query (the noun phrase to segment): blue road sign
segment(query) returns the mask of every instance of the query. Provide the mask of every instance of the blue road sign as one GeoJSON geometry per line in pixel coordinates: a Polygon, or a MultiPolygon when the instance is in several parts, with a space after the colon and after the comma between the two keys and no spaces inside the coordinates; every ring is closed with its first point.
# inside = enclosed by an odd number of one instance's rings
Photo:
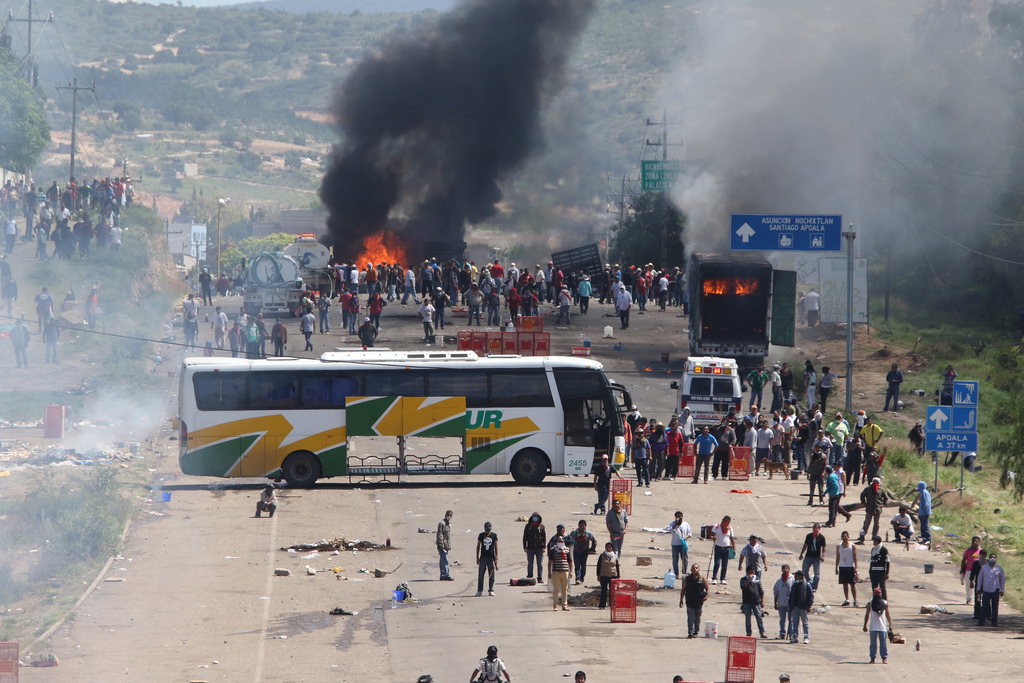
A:
{"type": "Polygon", "coordinates": [[[978,451],[978,433],[973,432],[930,431],[926,433],[925,450],[930,451],[961,452],[978,451]]]}
{"type": "Polygon", "coordinates": [[[960,407],[954,406],[952,410],[952,420],[949,429],[954,431],[969,432],[977,432],[977,414],[978,408],[974,406],[968,407],[960,407]]]}
{"type": "Polygon", "coordinates": [[[781,215],[733,214],[731,220],[730,239],[730,250],[835,252],[841,251],[842,241],[842,215],[781,215]]]}
{"type": "Polygon", "coordinates": [[[953,396],[953,406],[978,406],[979,388],[979,383],[976,381],[954,381],[953,396]]]}

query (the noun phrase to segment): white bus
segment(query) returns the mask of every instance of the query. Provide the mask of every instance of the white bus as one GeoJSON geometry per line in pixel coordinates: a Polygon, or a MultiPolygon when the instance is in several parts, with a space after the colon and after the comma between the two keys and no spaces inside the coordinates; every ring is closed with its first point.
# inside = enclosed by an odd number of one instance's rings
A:
{"type": "Polygon", "coordinates": [[[389,480],[403,475],[457,473],[512,475],[520,484],[537,484],[549,473],[590,475],[595,459],[606,452],[617,467],[624,461],[623,418],[631,403],[625,388],[608,380],[600,363],[585,358],[478,356],[472,352],[396,352],[391,351],[326,352],[318,359],[275,358],[260,360],[197,357],[185,359],[179,377],[180,471],[190,475],[284,479],[292,486],[307,487],[321,478],[348,476],[351,481],[389,480]],[[449,455],[414,454],[405,445],[409,438],[447,437],[461,439],[460,453],[449,455]],[[396,437],[396,453],[358,455],[349,452],[352,437],[396,437]]]}

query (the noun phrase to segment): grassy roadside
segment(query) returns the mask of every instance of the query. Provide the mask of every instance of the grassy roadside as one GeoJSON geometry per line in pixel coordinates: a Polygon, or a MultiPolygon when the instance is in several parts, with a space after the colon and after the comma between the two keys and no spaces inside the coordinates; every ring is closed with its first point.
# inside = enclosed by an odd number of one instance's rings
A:
{"type": "MultiPolygon", "coordinates": [[[[919,313],[894,300],[889,323],[883,323],[880,316],[874,319],[873,339],[897,348],[916,349],[917,358],[908,359],[922,366],[907,377],[904,387],[925,389],[925,397],[905,396],[906,414],[923,420],[926,405],[935,405],[942,370],[951,363],[961,380],[980,381],[979,440],[978,463],[983,466],[982,472],[964,472],[964,492],[947,493],[937,501],[930,523],[942,529],[933,533],[933,543],[942,543],[942,550],[950,552],[954,570],[959,571],[960,557],[974,535],[981,536],[985,550],[997,553],[1007,575],[1006,599],[1015,609],[1024,610],[1024,509],[1011,490],[1000,485],[1001,466],[995,444],[1008,437],[1015,426],[1013,402],[1024,390],[1024,358],[1017,348],[1022,342],[1011,334],[965,328],[950,324],[916,328],[907,320],[915,320],[919,313]]],[[[887,486],[895,492],[915,488],[918,481],[926,481],[934,497],[960,486],[960,466],[944,467],[945,454],[939,454],[938,488],[935,492],[935,464],[928,453],[923,458],[910,449],[906,435],[909,429],[907,419],[900,420],[889,414],[874,414],[875,419],[896,444],[888,443],[889,454],[883,467],[887,486]]],[[[881,305],[872,300],[872,311],[881,311],[881,305]]],[[[916,501],[916,493],[907,497],[916,501]]]]}
{"type": "MultiPolygon", "coordinates": [[[[174,277],[161,219],[144,207],[122,210],[123,243],[119,254],[97,251],[88,259],[29,261],[16,264],[22,298],[29,302],[46,285],[60,307],[65,293],[73,290],[80,307],[92,287],[98,284],[101,313],[94,334],[85,329],[65,329],[59,345],[60,365],[42,371],[36,385],[8,389],[0,400],[0,414],[6,420],[39,419],[46,404],[58,403],[68,405],[75,420],[90,410],[110,419],[141,426],[141,412],[162,383],[147,371],[147,357],[152,355],[152,345],[144,340],[161,338],[164,320],[183,287],[174,277]]],[[[144,461],[137,462],[54,467],[18,471],[0,480],[0,545],[5,551],[0,558],[0,640],[30,640],[66,615],[107,559],[115,553],[126,522],[136,516],[145,498],[142,492],[149,477],[144,461]]],[[[117,439],[112,430],[107,439],[117,439]]]]}

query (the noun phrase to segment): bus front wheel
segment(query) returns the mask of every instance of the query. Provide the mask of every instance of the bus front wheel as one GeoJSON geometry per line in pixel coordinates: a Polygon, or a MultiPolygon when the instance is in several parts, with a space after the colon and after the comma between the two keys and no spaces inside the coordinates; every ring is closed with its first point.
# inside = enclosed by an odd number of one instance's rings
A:
{"type": "Polygon", "coordinates": [[[527,450],[519,453],[514,457],[511,466],[511,473],[515,481],[522,485],[536,485],[541,483],[547,473],[547,460],[544,454],[535,450],[527,450]]]}
{"type": "Polygon", "coordinates": [[[289,486],[296,488],[304,488],[312,486],[321,474],[321,464],[314,454],[306,452],[298,452],[288,456],[283,464],[281,469],[283,478],[288,482],[289,486]]]}

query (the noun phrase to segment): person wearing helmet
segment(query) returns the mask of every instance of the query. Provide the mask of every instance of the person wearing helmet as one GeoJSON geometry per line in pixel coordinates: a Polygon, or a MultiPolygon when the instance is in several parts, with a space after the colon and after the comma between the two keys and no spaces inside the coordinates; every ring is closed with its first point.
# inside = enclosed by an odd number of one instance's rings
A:
{"type": "Polygon", "coordinates": [[[486,657],[479,660],[479,663],[471,674],[470,683],[494,683],[500,680],[502,674],[507,681],[511,682],[511,677],[503,662],[497,657],[498,651],[497,646],[492,645],[488,647],[486,657]]]}

